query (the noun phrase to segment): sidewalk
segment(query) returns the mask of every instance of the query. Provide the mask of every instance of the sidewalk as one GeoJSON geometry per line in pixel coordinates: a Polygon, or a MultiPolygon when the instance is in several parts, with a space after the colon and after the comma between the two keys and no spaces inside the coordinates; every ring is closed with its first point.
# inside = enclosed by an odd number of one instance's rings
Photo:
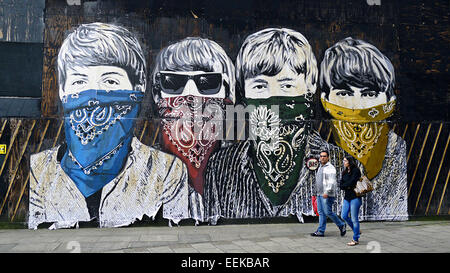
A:
{"type": "Polygon", "coordinates": [[[155,227],[134,227],[109,229],[89,228],[54,230],[40,229],[36,230],[16,229],[0,229],[0,252],[42,252],[53,253],[76,252],[87,253],[108,252],[131,253],[141,252],[152,253],[326,253],[362,253],[375,252],[388,253],[392,252],[399,253],[412,252],[416,253],[443,252],[450,253],[450,221],[409,221],[405,222],[361,222],[361,234],[360,245],[352,247],[345,245],[352,239],[352,231],[348,228],[346,237],[340,237],[338,228],[332,222],[327,224],[326,236],[322,238],[311,237],[309,234],[317,228],[317,223],[250,224],[242,225],[193,226],[155,227]]]}

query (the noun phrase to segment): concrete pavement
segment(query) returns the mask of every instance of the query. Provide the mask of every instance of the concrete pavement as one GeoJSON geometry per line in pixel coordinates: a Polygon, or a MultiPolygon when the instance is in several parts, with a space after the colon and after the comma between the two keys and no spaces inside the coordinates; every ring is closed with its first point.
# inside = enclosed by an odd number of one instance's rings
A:
{"type": "Polygon", "coordinates": [[[326,236],[322,238],[311,237],[309,234],[317,228],[318,223],[242,224],[210,226],[206,225],[194,226],[158,226],[115,228],[88,228],[53,230],[41,229],[36,230],[18,229],[0,229],[0,253],[34,252],[57,253],[71,252],[92,253],[107,253],[111,252],[128,253],[142,252],[147,253],[343,253],[366,253],[370,252],[391,253],[450,253],[450,221],[438,221],[375,222],[361,222],[361,234],[360,245],[352,247],[345,245],[352,239],[352,231],[348,229],[346,237],[340,237],[338,228],[330,221],[327,226],[326,236]]]}

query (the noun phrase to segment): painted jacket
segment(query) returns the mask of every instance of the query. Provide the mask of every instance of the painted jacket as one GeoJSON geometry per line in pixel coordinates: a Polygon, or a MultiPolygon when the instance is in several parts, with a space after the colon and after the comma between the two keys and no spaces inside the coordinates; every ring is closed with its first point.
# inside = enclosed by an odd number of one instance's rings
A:
{"type": "MultiPolygon", "coordinates": [[[[278,206],[273,206],[260,188],[255,175],[249,153],[251,142],[247,140],[222,149],[215,153],[210,159],[206,170],[205,187],[203,198],[205,210],[205,220],[215,225],[220,217],[234,219],[247,218],[286,217],[290,215],[296,215],[299,221],[303,223],[303,215],[315,216],[312,206],[311,197],[316,192],[315,173],[303,166],[296,186],[285,204],[278,206]]],[[[360,220],[408,220],[407,199],[406,160],[406,142],[392,131],[388,133],[388,143],[383,163],[383,167],[379,174],[372,180],[375,190],[362,197],[362,204],[359,217],[360,220]]],[[[343,168],[342,160],[345,155],[344,150],[324,140],[314,131],[308,137],[305,153],[305,158],[318,155],[322,149],[329,150],[330,162],[336,168],[336,180],[340,181],[343,168]]],[[[339,215],[341,211],[344,195],[343,191],[336,191],[336,200],[333,210],[339,215]]],[[[362,164],[358,164],[362,174],[363,170],[362,164]]]]}
{"type": "MultiPolygon", "coordinates": [[[[388,140],[382,167],[380,171],[371,181],[374,186],[374,190],[363,197],[363,202],[360,211],[360,220],[382,220],[399,221],[408,220],[407,174],[407,169],[406,142],[391,129],[388,134],[388,140]]],[[[362,164],[358,163],[361,173],[365,173],[362,164]]]]}
{"type": "MultiPolygon", "coordinates": [[[[205,185],[203,198],[205,209],[205,220],[212,224],[216,224],[219,218],[255,218],[296,216],[300,222],[303,222],[303,215],[307,215],[311,216],[315,215],[313,209],[311,201],[311,197],[315,187],[315,173],[311,171],[303,164],[296,187],[293,190],[288,200],[283,204],[275,207],[266,196],[258,183],[249,152],[251,140],[246,140],[220,150],[211,157],[208,163],[205,176],[205,185]]],[[[342,151],[339,147],[331,145],[322,139],[315,131],[308,135],[305,150],[305,158],[312,156],[317,156],[323,148],[330,150],[330,160],[335,163],[342,151]]]]}
{"type": "MultiPolygon", "coordinates": [[[[161,206],[163,207],[163,217],[177,223],[182,219],[191,218],[202,221],[203,211],[201,196],[195,193],[188,185],[187,167],[176,157],[159,151],[143,144],[138,139],[133,138],[130,151],[124,168],[118,176],[103,187],[101,197],[99,211],[99,227],[115,227],[128,225],[144,216],[155,217],[161,206]]],[[[63,171],[57,159],[58,147],[31,155],[30,196],[29,218],[28,225],[29,229],[36,229],[40,223],[49,222],[54,223],[49,229],[74,227],[79,221],[90,221],[90,217],[85,199],[69,176],[63,171]]]]}

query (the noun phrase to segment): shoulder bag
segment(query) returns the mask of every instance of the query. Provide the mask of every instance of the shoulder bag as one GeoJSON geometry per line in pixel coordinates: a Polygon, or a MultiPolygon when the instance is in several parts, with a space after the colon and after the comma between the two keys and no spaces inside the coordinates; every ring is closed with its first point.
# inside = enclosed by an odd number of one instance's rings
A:
{"type": "Polygon", "coordinates": [[[355,192],[358,197],[365,195],[365,194],[374,190],[373,186],[371,182],[366,176],[362,176],[357,183],[355,188],[354,189],[355,192]]]}

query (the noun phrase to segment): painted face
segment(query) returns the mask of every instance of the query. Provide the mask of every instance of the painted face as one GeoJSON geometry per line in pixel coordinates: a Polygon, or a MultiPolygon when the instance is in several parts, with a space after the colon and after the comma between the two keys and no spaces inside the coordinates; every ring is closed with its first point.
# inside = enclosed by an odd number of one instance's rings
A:
{"type": "Polygon", "coordinates": [[[341,89],[337,89],[331,88],[328,98],[329,102],[346,108],[353,109],[364,109],[383,104],[387,102],[387,97],[385,92],[379,92],[366,88],[350,87],[350,90],[341,89]]]}
{"type": "Polygon", "coordinates": [[[160,71],[157,76],[161,89],[161,98],[169,98],[183,96],[190,96],[214,98],[218,98],[225,99],[225,90],[224,81],[228,82],[228,78],[224,73],[218,72],[192,71],[179,71],[175,72],[171,71],[160,71]]]}
{"type": "Polygon", "coordinates": [[[92,89],[99,90],[132,90],[133,88],[126,71],[121,68],[113,66],[76,66],[68,69],[66,79],[64,86],[60,86],[59,94],[61,99],[65,95],[73,94],[92,89]]]}
{"type": "Polygon", "coordinates": [[[189,178],[190,183],[197,192],[203,195],[204,173],[208,159],[214,150],[218,149],[220,144],[219,140],[224,112],[225,87],[223,83],[229,81],[226,75],[221,72],[189,71],[159,71],[156,76],[156,80],[160,87],[161,94],[161,98],[158,103],[159,112],[162,117],[161,121],[163,133],[162,140],[164,149],[177,156],[187,165],[189,178]]]}
{"type": "Polygon", "coordinates": [[[290,97],[303,95],[307,93],[307,88],[304,74],[298,74],[292,70],[287,64],[277,75],[273,76],[259,75],[255,77],[245,80],[245,98],[260,99],[268,98],[272,96],[285,96],[290,97]]]}

